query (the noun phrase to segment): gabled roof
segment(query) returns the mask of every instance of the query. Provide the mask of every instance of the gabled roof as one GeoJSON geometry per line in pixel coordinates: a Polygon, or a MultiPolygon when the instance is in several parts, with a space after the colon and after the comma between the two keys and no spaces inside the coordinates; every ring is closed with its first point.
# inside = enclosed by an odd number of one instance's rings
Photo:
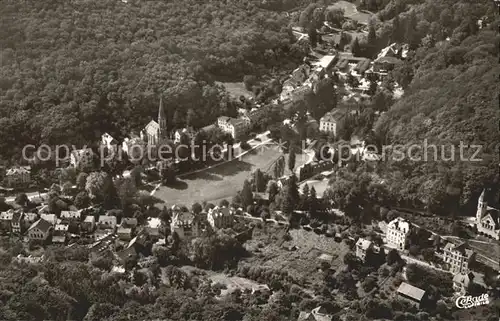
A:
{"type": "Polygon", "coordinates": [[[29,174],[30,172],[29,170],[23,167],[14,167],[7,170],[5,175],[8,176],[18,175],[25,174],[29,174]]]}
{"type": "Polygon", "coordinates": [[[495,225],[495,229],[499,229],[500,227],[500,211],[497,209],[490,207],[488,207],[486,211],[486,212],[481,219],[481,222],[489,217],[491,219],[495,225]]]}
{"type": "Polygon", "coordinates": [[[358,246],[362,248],[364,250],[366,250],[371,246],[372,242],[368,240],[363,238],[359,238],[356,244],[356,246],[358,246]]]}
{"type": "Polygon", "coordinates": [[[425,291],[421,289],[411,285],[405,282],[403,282],[399,287],[397,291],[399,293],[397,294],[402,294],[413,299],[420,302],[425,294],[425,291]]]}
{"type": "Polygon", "coordinates": [[[79,211],[61,211],[61,218],[66,218],[68,219],[73,218],[80,218],[81,216],[81,212],[79,211]]]}
{"type": "Polygon", "coordinates": [[[41,219],[42,219],[49,222],[50,223],[54,225],[57,223],[57,216],[54,214],[42,214],[40,215],[41,219]]]}
{"type": "Polygon", "coordinates": [[[52,228],[52,224],[42,218],[32,224],[28,230],[28,231],[33,229],[36,228],[45,233],[51,228],[52,228]]]}
{"type": "Polygon", "coordinates": [[[160,125],[154,120],[151,120],[145,127],[146,131],[148,131],[150,129],[154,130],[158,130],[160,129],[160,125]]]}

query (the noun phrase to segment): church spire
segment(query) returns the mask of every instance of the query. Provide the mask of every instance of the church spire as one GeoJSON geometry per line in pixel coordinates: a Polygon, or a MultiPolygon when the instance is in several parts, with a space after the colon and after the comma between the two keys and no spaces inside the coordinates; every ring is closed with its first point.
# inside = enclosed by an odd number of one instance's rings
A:
{"type": "Polygon", "coordinates": [[[166,114],[164,109],[162,100],[162,96],[160,96],[159,110],[158,113],[158,121],[160,132],[160,137],[166,137],[167,133],[167,119],[166,114]]]}

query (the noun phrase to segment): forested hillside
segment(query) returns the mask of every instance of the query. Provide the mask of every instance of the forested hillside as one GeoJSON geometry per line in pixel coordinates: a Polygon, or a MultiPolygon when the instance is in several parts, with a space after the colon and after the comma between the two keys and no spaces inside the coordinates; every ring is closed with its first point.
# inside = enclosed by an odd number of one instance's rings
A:
{"type": "Polygon", "coordinates": [[[294,57],[301,58],[300,48],[293,46],[286,15],[262,8],[252,1],[131,1],[124,3],[118,0],[28,1],[4,1],[0,9],[0,135],[1,156],[8,157],[18,154],[25,143],[74,144],[87,144],[107,130],[120,138],[131,129],[142,128],[156,113],[160,92],[169,111],[169,117],[180,123],[184,122],[189,111],[193,126],[205,126],[222,113],[230,115],[235,112],[222,90],[214,85],[214,77],[233,77],[240,81],[244,73],[259,74],[283,63],[294,63],[294,57]]]}
{"type": "MultiPolygon", "coordinates": [[[[424,202],[430,210],[448,214],[455,210],[448,206],[457,203],[474,207],[477,197],[485,185],[498,191],[498,150],[499,134],[497,121],[499,117],[498,100],[498,77],[500,70],[498,63],[498,41],[497,28],[498,24],[493,13],[494,7],[490,1],[485,0],[472,3],[465,1],[414,1],[400,17],[412,17],[418,22],[414,38],[420,45],[409,60],[394,73],[395,80],[407,87],[403,98],[396,103],[375,123],[375,131],[382,144],[402,144],[408,147],[413,144],[422,145],[425,140],[438,146],[438,161],[433,160],[433,149],[428,149],[429,161],[390,161],[385,174],[394,182],[391,188],[403,202],[424,202]],[[483,161],[468,161],[477,148],[464,148],[464,159],[460,160],[459,143],[466,145],[481,145],[481,151],[476,157],[483,161]],[[490,26],[479,29],[477,19],[489,20],[490,26]],[[455,160],[450,161],[441,157],[442,149],[446,158],[451,158],[453,144],[455,160]]],[[[384,14],[398,1],[392,1],[380,14],[384,14]]],[[[424,156],[421,152],[413,152],[417,156],[424,156]]]]}

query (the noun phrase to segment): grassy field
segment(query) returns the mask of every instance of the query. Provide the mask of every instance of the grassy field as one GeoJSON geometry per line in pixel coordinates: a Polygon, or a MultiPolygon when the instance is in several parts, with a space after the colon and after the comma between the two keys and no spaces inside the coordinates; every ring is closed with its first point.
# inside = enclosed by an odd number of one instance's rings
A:
{"type": "MultiPolygon", "coordinates": [[[[217,202],[222,199],[230,199],[242,188],[244,180],[249,179],[254,171],[259,168],[263,171],[267,170],[274,161],[282,154],[278,147],[273,145],[268,145],[264,148],[259,148],[243,156],[240,160],[236,159],[232,161],[205,171],[186,176],[179,180],[175,186],[161,186],[154,195],[171,205],[176,204],[189,206],[195,202],[217,202]]],[[[297,155],[296,166],[300,166],[308,158],[297,155]]],[[[287,168],[285,174],[290,174],[287,168]]]]}
{"type": "Polygon", "coordinates": [[[361,12],[356,9],[356,5],[350,2],[344,1],[339,1],[334,4],[329,6],[328,9],[343,9],[344,11],[344,16],[351,19],[363,24],[368,24],[368,22],[372,16],[372,15],[366,12],[361,12]]]}
{"type": "Polygon", "coordinates": [[[247,90],[243,82],[215,82],[219,85],[220,85],[224,86],[228,93],[234,97],[238,98],[241,96],[245,96],[243,97],[249,98],[253,97],[253,93],[247,90]]]}

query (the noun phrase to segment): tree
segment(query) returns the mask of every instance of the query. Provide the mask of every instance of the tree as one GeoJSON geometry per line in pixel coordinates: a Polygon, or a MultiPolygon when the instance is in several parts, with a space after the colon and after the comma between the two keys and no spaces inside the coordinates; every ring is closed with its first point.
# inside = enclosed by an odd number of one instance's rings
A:
{"type": "Polygon", "coordinates": [[[83,191],[79,193],[78,193],[75,198],[74,200],[74,204],[78,209],[82,209],[88,207],[90,204],[90,199],[87,193],[83,191]]]}
{"type": "Polygon", "coordinates": [[[172,184],[176,182],[176,173],[174,169],[172,164],[168,164],[170,165],[164,166],[162,167],[161,172],[162,181],[164,185],[172,184]]]}
{"type": "Polygon", "coordinates": [[[401,261],[402,260],[397,250],[393,249],[389,251],[386,257],[386,261],[388,265],[392,266],[395,263],[397,263],[401,261]]]}
{"type": "Polygon", "coordinates": [[[15,203],[21,206],[26,207],[27,207],[30,201],[29,200],[29,199],[25,193],[18,193],[15,199],[15,203]]]}
{"type": "Polygon", "coordinates": [[[350,72],[347,76],[347,84],[353,88],[355,88],[359,87],[360,83],[360,82],[357,77],[353,76],[350,72]]]}
{"type": "Polygon", "coordinates": [[[295,150],[295,146],[291,146],[289,150],[288,165],[288,169],[289,167],[290,172],[294,172],[293,171],[295,167],[296,157],[295,150]]]}
{"type": "Polygon", "coordinates": [[[376,39],[377,41],[375,27],[375,23],[373,19],[370,19],[368,25],[368,29],[369,29],[368,33],[367,40],[368,45],[374,47],[376,44],[376,39]]]}
{"type": "Polygon", "coordinates": [[[197,116],[195,112],[191,107],[190,109],[188,109],[186,117],[186,126],[189,127],[194,127],[196,128],[199,122],[197,118],[197,116]]]}
{"type": "Polygon", "coordinates": [[[229,203],[227,200],[224,199],[220,201],[219,206],[220,207],[229,207],[230,204],[229,203]]]}
{"type": "Polygon", "coordinates": [[[393,19],[392,23],[392,27],[391,31],[390,40],[392,42],[399,42],[402,40],[401,33],[402,27],[400,22],[399,15],[396,15],[393,19]]]}
{"type": "Polygon", "coordinates": [[[243,82],[245,86],[245,88],[249,91],[251,91],[254,85],[256,84],[257,80],[256,76],[252,75],[245,75],[243,78],[243,82]]]}
{"type": "Polygon", "coordinates": [[[360,56],[361,52],[361,49],[358,38],[356,37],[351,44],[351,53],[356,57],[360,56]]]}
{"type": "Polygon", "coordinates": [[[195,202],[197,203],[193,203],[191,211],[196,215],[200,214],[203,210],[202,206],[199,203],[195,202]]]}
{"type": "Polygon", "coordinates": [[[79,190],[85,190],[86,183],[88,175],[87,173],[81,172],[82,173],[78,174],[76,181],[77,186],[79,190]]]}
{"type": "Polygon", "coordinates": [[[251,186],[248,180],[245,180],[243,186],[241,193],[242,206],[245,208],[250,205],[253,205],[253,193],[251,189],[251,186]]]}
{"type": "Polygon", "coordinates": [[[315,48],[318,42],[318,36],[316,28],[314,26],[310,26],[308,30],[308,35],[311,47],[314,48],[315,48]]]}
{"type": "Polygon", "coordinates": [[[310,190],[307,203],[308,207],[308,210],[310,214],[310,216],[314,218],[316,216],[319,205],[318,202],[316,191],[314,187],[314,185],[310,190]]]}
{"type": "Polygon", "coordinates": [[[126,210],[127,208],[131,203],[137,192],[137,188],[132,179],[130,178],[121,178],[115,181],[115,185],[117,192],[118,196],[120,199],[122,210],[126,210]]]}
{"type": "Polygon", "coordinates": [[[285,214],[290,215],[291,215],[298,205],[299,195],[297,183],[297,178],[295,174],[292,174],[290,177],[284,190],[285,194],[282,206],[282,210],[285,214]]]}
{"type": "Polygon", "coordinates": [[[303,210],[308,210],[309,208],[308,202],[309,200],[309,188],[308,184],[305,184],[302,190],[301,201],[300,208],[303,210]]]}
{"type": "Polygon", "coordinates": [[[269,181],[268,187],[267,190],[269,197],[269,202],[274,202],[276,196],[279,192],[278,186],[276,182],[274,181],[269,181]]]}
{"type": "Polygon", "coordinates": [[[135,166],[130,172],[130,176],[132,179],[135,185],[138,187],[142,185],[142,176],[141,178],[142,172],[142,166],[135,166]]]}

